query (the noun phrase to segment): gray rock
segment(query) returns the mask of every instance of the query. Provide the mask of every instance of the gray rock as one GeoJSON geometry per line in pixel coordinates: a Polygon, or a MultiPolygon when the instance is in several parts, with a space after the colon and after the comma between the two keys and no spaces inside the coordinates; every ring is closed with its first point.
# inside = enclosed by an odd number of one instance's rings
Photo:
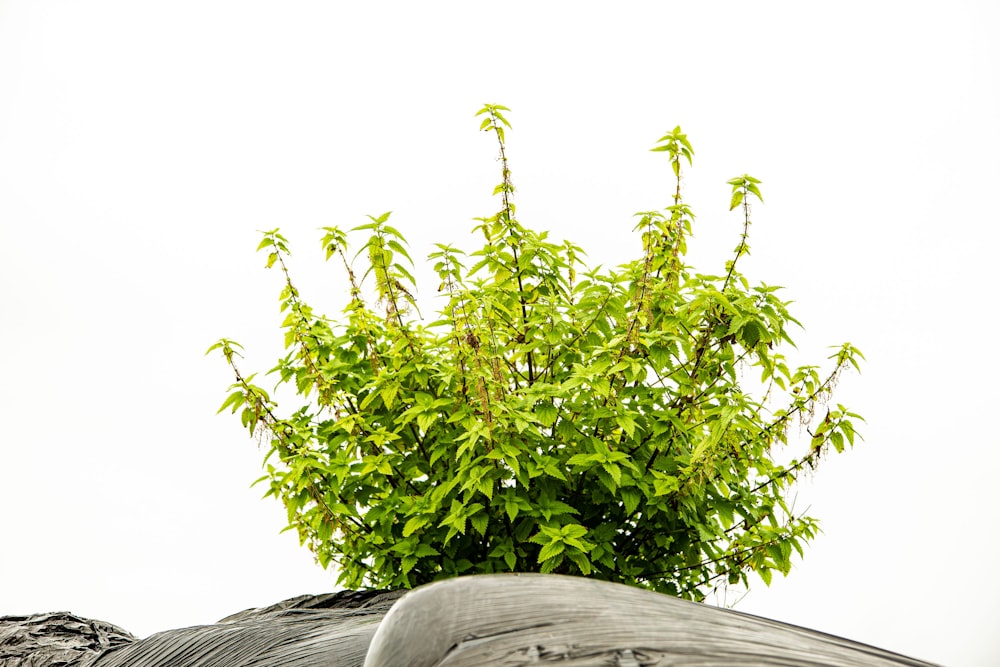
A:
{"type": "Polygon", "coordinates": [[[808,629],[607,582],[576,577],[528,574],[464,577],[434,583],[411,591],[351,591],[293,598],[268,607],[238,612],[210,625],[168,630],[140,640],[112,624],[80,618],[64,612],[0,618],[0,667],[491,667],[554,664],[577,667],[686,667],[716,665],[738,666],[930,667],[928,663],[808,629]]]}
{"type": "Polygon", "coordinates": [[[118,627],[105,622],[85,619],[64,612],[0,618],[0,667],[214,667],[275,666],[302,667],[320,664],[341,667],[361,667],[372,637],[380,621],[403,591],[345,591],[331,594],[299,596],[264,608],[250,609],[228,616],[216,624],[168,630],[140,640],[118,627]]]}
{"type": "Polygon", "coordinates": [[[24,616],[0,616],[0,667],[42,667],[75,666],[96,656],[136,641],[135,637],[121,628],[106,622],[82,618],[67,612],[54,612],[24,616]]]}
{"type": "Polygon", "coordinates": [[[588,578],[535,574],[498,574],[445,580],[412,590],[397,602],[383,620],[371,644],[364,667],[507,667],[556,663],[570,667],[701,667],[725,665],[731,667],[775,666],[882,667],[930,667],[928,663],[827,634],[742,613],[683,600],[633,587],[588,578]]]}
{"type": "Polygon", "coordinates": [[[309,666],[362,667],[372,637],[382,618],[403,592],[369,591],[346,591],[318,596],[300,596],[265,608],[247,610],[227,617],[215,625],[199,626],[165,631],[122,647],[105,651],[79,667],[233,667],[270,666],[305,667],[309,666]]]}

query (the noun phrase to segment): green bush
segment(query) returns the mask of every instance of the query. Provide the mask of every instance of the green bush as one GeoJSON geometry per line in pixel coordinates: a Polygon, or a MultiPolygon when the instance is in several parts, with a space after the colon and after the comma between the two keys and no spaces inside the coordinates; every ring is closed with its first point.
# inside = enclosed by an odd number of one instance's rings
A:
{"type": "Polygon", "coordinates": [[[287,507],[289,521],[324,567],[335,562],[341,583],[349,587],[408,587],[454,575],[506,571],[540,571],[593,576],[699,600],[717,583],[746,583],[752,570],[768,583],[774,570],[788,574],[792,557],[817,531],[814,519],[792,513],[785,496],[801,470],[814,466],[830,445],[838,452],[854,442],[857,416],[840,405],[823,409],[839,374],[862,356],[850,343],[838,347],[828,376],[812,365],[791,370],[779,350],[795,322],[775,286],[752,286],[736,269],[747,250],[751,197],[761,198],[758,179],[745,175],[732,179],[731,209],[742,214],[742,235],[721,275],[694,274],[683,262],[694,216],[681,197],[681,163],[692,161],[693,148],[678,126],[651,150],[665,152],[678,184],[669,207],[635,214],[643,251],[636,260],[610,271],[587,269],[580,247],[558,242],[517,222],[504,139],[506,107],[486,105],[481,127],[498,138],[502,171],[499,212],[474,226],[484,245],[470,255],[440,243],[430,256],[446,302],[436,321],[426,325],[412,316],[415,286],[405,239],[384,214],[352,230],[366,233],[367,268],[359,281],[347,258],[347,233],[327,227],[322,242],[327,257],[343,264],[352,290],[341,319],[317,316],[302,298],[288,271],[289,242],[277,229],[265,233],[260,248],[283,274],[282,304],[287,355],[270,372],[295,387],[303,406],[280,413],[273,399],[235,366],[239,345],[225,338],[214,345],[232,366],[237,380],[222,408],[241,413],[243,426],[270,443],[264,480],[287,507]],[[810,432],[809,446],[798,459],[780,463],[782,447],[800,423],[810,432]],[[361,282],[372,280],[379,312],[363,300],[361,282]]]}

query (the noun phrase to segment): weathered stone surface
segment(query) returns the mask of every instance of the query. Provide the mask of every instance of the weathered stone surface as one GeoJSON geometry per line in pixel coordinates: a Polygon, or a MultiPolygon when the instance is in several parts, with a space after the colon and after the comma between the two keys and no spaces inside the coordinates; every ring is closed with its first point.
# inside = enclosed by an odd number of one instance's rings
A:
{"type": "Polygon", "coordinates": [[[112,624],[80,618],[64,612],[0,618],[0,667],[400,667],[509,667],[555,663],[569,667],[686,667],[716,665],[739,666],[930,667],[927,663],[834,636],[732,611],[693,603],[626,586],[584,578],[526,574],[467,577],[434,583],[410,592],[361,591],[292,598],[266,608],[244,610],[211,625],[168,630],[140,640],[112,624]]]}
{"type": "Polygon", "coordinates": [[[0,667],[52,667],[76,665],[102,653],[136,641],[135,637],[121,628],[106,622],[82,618],[67,612],[54,612],[24,616],[0,616],[0,667]]]}
{"type": "Polygon", "coordinates": [[[0,667],[215,667],[327,665],[341,667],[361,667],[371,639],[382,617],[403,591],[345,591],[331,594],[298,596],[264,608],[245,610],[224,618],[218,624],[169,630],[138,640],[128,632],[109,623],[81,618],[65,612],[0,618],[0,667]]]}
{"type": "Polygon", "coordinates": [[[816,631],[614,583],[578,577],[529,574],[505,574],[450,579],[415,589],[402,598],[384,618],[371,644],[364,667],[508,667],[549,663],[575,667],[687,667],[721,665],[736,667],[767,666],[888,667],[928,667],[928,663],[816,631]]]}
{"type": "Polygon", "coordinates": [[[170,630],[96,656],[79,667],[237,667],[266,666],[303,667],[321,665],[334,667],[362,667],[373,634],[384,615],[403,592],[367,591],[348,591],[318,596],[301,596],[265,608],[247,610],[227,617],[217,624],[170,630]]]}

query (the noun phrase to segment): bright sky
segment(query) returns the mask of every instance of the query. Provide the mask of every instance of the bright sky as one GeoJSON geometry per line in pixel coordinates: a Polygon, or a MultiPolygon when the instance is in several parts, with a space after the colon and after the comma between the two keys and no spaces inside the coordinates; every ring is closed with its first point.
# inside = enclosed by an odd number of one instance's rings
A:
{"type": "Polygon", "coordinates": [[[279,278],[254,251],[261,229],[280,227],[293,244],[293,271],[310,302],[332,315],[345,303],[341,275],[321,260],[318,226],[350,227],[388,209],[421,258],[437,240],[472,248],[471,218],[494,213],[495,144],[472,115],[487,101],[512,107],[509,152],[522,222],[582,244],[594,264],[624,262],[638,251],[630,214],[669,203],[669,173],[663,154],[649,153],[657,138],[679,123],[695,145],[695,164],[685,177],[686,199],[699,216],[690,261],[703,271],[718,271],[738,239],[739,218],[727,212],[729,178],[747,172],[761,179],[766,205],[756,205],[748,277],[786,286],[806,330],[798,335],[800,361],[822,362],[828,346],[851,339],[869,358],[862,375],[845,377],[837,399],[866,416],[865,443],[825,464],[800,490],[797,503],[822,520],[823,531],[787,579],[759,585],[735,607],[957,667],[1000,663],[1000,583],[994,513],[1000,437],[987,421],[997,408],[999,366],[993,347],[1000,168],[1000,13],[995,2],[679,3],[507,2],[377,3],[222,1],[0,0],[0,609],[0,615],[65,610],[115,623],[137,634],[214,621],[237,610],[334,588],[334,575],[319,568],[284,525],[284,508],[254,487],[262,454],[233,417],[214,415],[231,379],[221,359],[201,355],[221,335],[247,345],[246,370],[267,370],[281,353],[279,278]]]}

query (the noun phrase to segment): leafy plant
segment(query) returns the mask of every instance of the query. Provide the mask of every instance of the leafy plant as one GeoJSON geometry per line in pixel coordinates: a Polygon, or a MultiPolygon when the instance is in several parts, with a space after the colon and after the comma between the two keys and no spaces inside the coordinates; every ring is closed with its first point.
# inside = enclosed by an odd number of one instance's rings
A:
{"type": "Polygon", "coordinates": [[[761,199],[760,181],[746,174],[732,179],[731,210],[738,210],[743,226],[738,245],[720,276],[695,273],[683,263],[694,216],[681,194],[682,166],[692,164],[694,149],[679,126],[661,138],[652,150],[666,153],[677,183],[666,209],[636,213],[642,255],[613,271],[586,268],[582,250],[569,242],[557,243],[517,221],[505,145],[506,107],[485,105],[480,126],[499,140],[499,212],[475,221],[483,245],[470,255],[443,243],[431,254],[444,302],[438,320],[426,325],[413,316],[415,283],[405,240],[386,212],[351,230],[365,233],[366,270],[359,280],[348,258],[347,234],[336,226],[323,229],[325,255],[344,266],[351,294],[341,319],[319,316],[306,304],[288,272],[289,242],[277,229],[265,232],[259,248],[281,272],[286,355],[270,372],[294,387],[303,405],[281,413],[271,396],[237,368],[238,344],[223,338],[208,351],[220,350],[237,375],[223,408],[240,413],[244,428],[270,443],[263,480],[287,508],[289,522],[325,567],[334,562],[346,587],[408,587],[453,575],[505,571],[559,572],[630,583],[698,600],[717,583],[747,583],[751,571],[769,583],[774,571],[788,574],[792,557],[818,530],[814,519],[793,512],[786,495],[802,469],[814,467],[831,445],[838,453],[855,440],[856,415],[840,405],[824,408],[842,370],[857,366],[862,354],[847,342],[835,350],[828,375],[815,366],[790,368],[780,350],[794,321],[776,286],[749,284],[736,267],[749,250],[750,199],[761,199]],[[797,424],[809,431],[809,444],[800,458],[779,462],[797,424]],[[379,312],[363,298],[362,282],[372,282],[379,312]]]}

